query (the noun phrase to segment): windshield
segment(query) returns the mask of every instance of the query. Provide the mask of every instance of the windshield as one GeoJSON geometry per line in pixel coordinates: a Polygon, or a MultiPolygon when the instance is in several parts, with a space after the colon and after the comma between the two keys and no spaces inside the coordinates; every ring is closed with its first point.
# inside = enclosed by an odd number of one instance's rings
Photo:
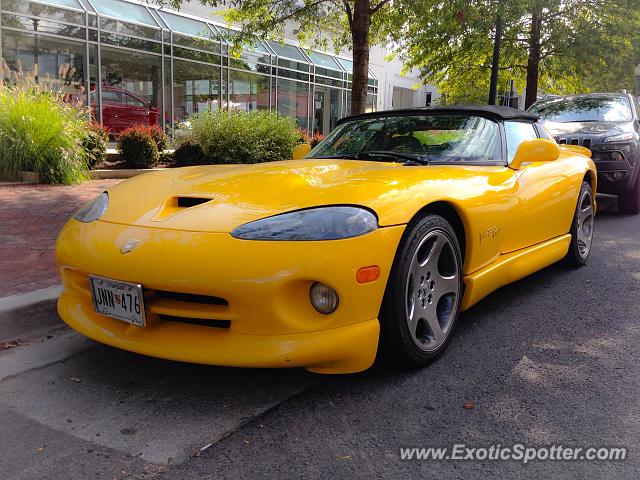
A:
{"type": "Polygon", "coordinates": [[[629,104],[626,98],[585,97],[583,98],[562,98],[546,101],[532,106],[530,112],[538,115],[541,120],[564,123],[571,122],[625,122],[633,120],[629,104]]]}
{"type": "Polygon", "coordinates": [[[306,158],[354,158],[371,159],[377,155],[382,156],[393,154],[407,158],[413,157],[431,162],[490,162],[500,160],[500,140],[497,123],[478,116],[455,114],[435,114],[433,115],[407,115],[356,119],[342,124],[308,154],[306,158]]]}

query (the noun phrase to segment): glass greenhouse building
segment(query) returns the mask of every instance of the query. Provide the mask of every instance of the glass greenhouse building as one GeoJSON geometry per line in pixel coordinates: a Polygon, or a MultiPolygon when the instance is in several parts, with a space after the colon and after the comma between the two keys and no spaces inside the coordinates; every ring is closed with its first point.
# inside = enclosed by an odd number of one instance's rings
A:
{"type": "MultiPolygon", "coordinates": [[[[17,75],[33,76],[38,82],[62,92],[66,100],[90,106],[96,118],[115,134],[133,124],[158,124],[168,130],[193,113],[207,109],[225,108],[245,111],[272,109],[296,119],[298,126],[310,133],[327,134],[335,125],[337,120],[349,113],[352,64],[350,59],[302,49],[292,44],[267,41],[241,52],[239,56],[232,55],[227,41],[234,33],[223,25],[193,16],[121,0],[0,0],[0,16],[2,64],[0,74],[9,80],[17,75]]],[[[375,109],[379,81],[370,73],[368,101],[369,109],[375,109]]]]}

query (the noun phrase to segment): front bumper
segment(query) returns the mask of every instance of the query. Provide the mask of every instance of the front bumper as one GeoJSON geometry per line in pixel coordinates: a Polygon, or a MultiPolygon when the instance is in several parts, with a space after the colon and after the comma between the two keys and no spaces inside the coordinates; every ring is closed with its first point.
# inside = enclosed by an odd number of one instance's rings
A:
{"type": "Polygon", "coordinates": [[[605,143],[595,144],[591,147],[593,160],[596,165],[598,174],[598,192],[617,195],[631,190],[635,184],[639,167],[638,162],[640,154],[637,145],[635,143],[617,144],[607,144],[605,143]],[[613,160],[613,154],[619,155],[618,160],[613,160]]]}
{"type": "Polygon", "coordinates": [[[378,313],[397,246],[405,226],[382,228],[361,237],[335,241],[315,242],[266,242],[237,240],[224,233],[187,232],[129,226],[98,221],[86,224],[71,220],[59,235],[56,252],[64,288],[57,307],[63,320],[79,332],[97,341],[130,351],[167,359],[206,364],[246,367],[302,367],[322,373],[346,373],[367,369],[375,359],[379,334],[378,313]],[[88,284],[88,274],[143,284],[148,326],[136,327],[94,312],[88,284]],[[340,296],[340,306],[332,315],[320,315],[309,303],[309,289],[314,280],[332,286],[340,296]],[[356,273],[359,267],[378,265],[382,273],[378,280],[363,285],[356,282],[356,273]],[[125,255],[120,252],[120,245],[131,239],[139,240],[139,247],[125,255]],[[191,301],[196,295],[224,299],[227,304],[213,304],[191,301]],[[187,294],[185,298],[159,297],[158,292],[187,294]],[[185,323],[179,319],[198,319],[200,324],[185,323]],[[213,325],[221,320],[228,324],[225,329],[213,325]]]}

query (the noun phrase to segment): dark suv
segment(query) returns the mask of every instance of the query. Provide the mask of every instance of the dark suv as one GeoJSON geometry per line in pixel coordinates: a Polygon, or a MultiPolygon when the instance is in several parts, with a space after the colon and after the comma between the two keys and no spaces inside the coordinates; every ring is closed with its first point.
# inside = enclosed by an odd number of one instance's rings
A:
{"type": "Polygon", "coordinates": [[[539,100],[530,107],[529,111],[537,115],[559,144],[563,143],[583,146],[590,149],[598,171],[598,192],[617,195],[619,210],[626,214],[640,214],[640,179],[638,173],[640,169],[640,124],[638,118],[640,107],[634,97],[625,93],[595,93],[578,95],[556,97],[539,100]]]}

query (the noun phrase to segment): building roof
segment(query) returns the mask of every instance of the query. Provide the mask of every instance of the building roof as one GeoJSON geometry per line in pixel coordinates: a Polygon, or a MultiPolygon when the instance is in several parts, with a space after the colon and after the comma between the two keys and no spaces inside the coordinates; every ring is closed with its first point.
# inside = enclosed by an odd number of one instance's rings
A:
{"type": "Polygon", "coordinates": [[[350,120],[364,118],[372,118],[390,116],[421,115],[433,113],[440,114],[457,114],[461,113],[471,115],[475,115],[500,120],[518,120],[534,122],[538,120],[537,116],[531,113],[513,108],[504,106],[486,105],[469,104],[467,105],[455,105],[414,108],[381,111],[368,113],[346,117],[339,120],[338,125],[350,120]]]}

